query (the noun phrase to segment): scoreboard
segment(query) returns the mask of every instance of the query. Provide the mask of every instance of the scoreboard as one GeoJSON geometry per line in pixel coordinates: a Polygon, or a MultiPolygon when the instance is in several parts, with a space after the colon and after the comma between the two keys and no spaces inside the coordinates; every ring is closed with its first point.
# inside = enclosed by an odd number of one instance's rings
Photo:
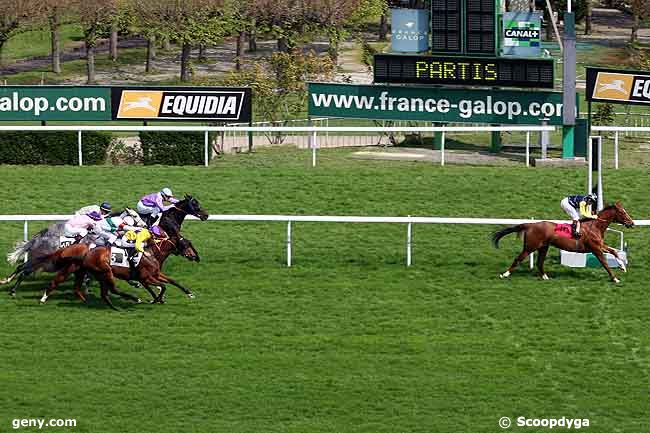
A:
{"type": "Polygon", "coordinates": [[[432,51],[441,53],[485,55],[495,55],[497,46],[496,41],[496,23],[498,10],[495,0],[431,0],[431,19],[432,51]]]}
{"type": "Polygon", "coordinates": [[[554,59],[502,58],[406,55],[376,54],[374,58],[374,83],[400,83],[421,84],[494,86],[540,88],[554,88],[554,59]]]}

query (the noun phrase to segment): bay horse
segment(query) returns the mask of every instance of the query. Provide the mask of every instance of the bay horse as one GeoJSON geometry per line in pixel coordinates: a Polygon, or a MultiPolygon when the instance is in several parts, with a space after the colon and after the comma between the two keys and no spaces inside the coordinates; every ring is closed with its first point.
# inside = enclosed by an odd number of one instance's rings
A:
{"type": "Polygon", "coordinates": [[[151,295],[154,302],[163,302],[163,297],[168,283],[180,288],[189,298],[195,298],[192,292],[161,272],[161,266],[169,255],[173,254],[182,255],[192,261],[200,262],[200,257],[189,240],[173,236],[154,240],[147,248],[133,274],[129,267],[111,266],[111,248],[106,246],[89,249],[88,245],[76,244],[65,248],[53,254],[51,259],[59,269],[41,298],[40,302],[45,303],[54,290],[71,274],[75,273],[75,292],[82,301],[86,302],[86,298],[80,289],[87,273],[91,274],[99,281],[101,289],[101,297],[111,308],[116,309],[108,296],[109,292],[138,303],[142,303],[140,299],[117,289],[114,279],[118,278],[129,281],[134,280],[140,282],[151,295]],[[156,296],[150,286],[156,286],[161,288],[160,293],[156,296]]]}
{"type": "MultiPolygon", "coordinates": [[[[15,264],[27,254],[28,260],[24,263],[19,264],[8,278],[0,279],[0,285],[9,283],[15,279],[17,280],[8,291],[10,296],[15,296],[17,289],[25,278],[36,272],[57,272],[61,270],[53,266],[53,262],[48,258],[59,249],[59,236],[58,231],[50,236],[44,236],[53,230],[49,228],[42,231],[29,241],[20,243],[14,252],[9,255],[10,261],[15,264]]],[[[160,222],[160,226],[170,235],[174,234],[180,236],[181,227],[187,215],[192,215],[204,221],[208,218],[208,214],[201,207],[199,201],[190,195],[186,195],[183,199],[162,213],[160,222]]],[[[80,243],[91,243],[92,239],[84,238],[80,243]]],[[[63,222],[51,227],[61,227],[61,234],[63,229],[63,222]]]]}
{"type": "Polygon", "coordinates": [[[627,271],[623,262],[618,255],[616,250],[608,246],[604,243],[605,232],[611,223],[619,223],[628,228],[634,227],[634,222],[619,201],[599,211],[596,219],[586,219],[581,221],[581,237],[577,239],[563,237],[556,233],[557,224],[546,221],[518,225],[506,228],[493,233],[492,238],[494,246],[498,249],[500,238],[512,233],[523,234],[523,250],[515,259],[510,267],[504,273],[500,274],[500,278],[508,278],[511,274],[528,255],[534,252],[538,251],[537,265],[539,276],[545,280],[550,279],[544,270],[544,262],[550,245],[566,251],[584,253],[592,252],[607,272],[614,283],[621,282],[614,274],[608,265],[604,253],[606,252],[612,254],[620,265],[623,272],[627,271]]]}

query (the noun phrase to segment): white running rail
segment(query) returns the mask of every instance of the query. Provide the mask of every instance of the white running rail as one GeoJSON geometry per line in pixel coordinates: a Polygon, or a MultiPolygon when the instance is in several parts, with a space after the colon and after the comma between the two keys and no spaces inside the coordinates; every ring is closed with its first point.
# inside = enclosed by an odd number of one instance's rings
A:
{"type": "Polygon", "coordinates": [[[83,132],[88,131],[121,132],[155,131],[162,132],[204,132],[204,166],[209,166],[209,132],[233,132],[299,132],[311,134],[312,166],[316,165],[317,138],[319,133],[340,132],[372,132],[376,133],[399,132],[415,133],[420,132],[440,132],[442,136],[441,165],[445,165],[445,134],[455,132],[527,132],[527,155],[529,154],[530,138],[530,132],[555,132],[555,126],[520,126],[516,125],[508,126],[417,126],[371,127],[349,126],[345,127],[313,126],[292,127],[246,126],[148,126],[141,125],[125,126],[74,126],[25,126],[13,125],[9,126],[1,125],[0,131],[31,131],[50,132],[77,131],[78,165],[83,166],[83,132]]]}
{"type": "Polygon", "coordinates": [[[594,132],[614,132],[614,165],[615,169],[619,170],[619,149],[620,133],[639,132],[645,132],[650,133],[650,127],[643,127],[621,126],[623,127],[615,126],[592,126],[591,130],[594,132]]]}
{"type": "MultiPolygon", "coordinates": [[[[237,222],[246,221],[269,222],[287,222],[287,238],[286,242],[287,258],[287,267],[292,265],[292,235],[293,227],[292,223],[301,222],[357,223],[388,223],[405,224],[407,228],[406,251],[406,266],[412,266],[412,225],[417,224],[459,224],[482,225],[514,225],[542,221],[537,219],[487,218],[428,217],[383,217],[361,216],[313,216],[291,215],[220,215],[210,215],[208,221],[224,221],[237,222]]],[[[15,222],[24,222],[24,241],[29,240],[29,221],[63,221],[69,219],[73,215],[0,215],[0,221],[15,222]]],[[[635,220],[635,224],[639,226],[650,226],[650,220],[635,220]]],[[[566,220],[544,220],[559,223],[566,223],[566,220]]],[[[188,216],[187,220],[199,220],[195,217],[188,216]]],[[[532,269],[533,258],[531,254],[530,259],[530,266],[532,269]]]]}

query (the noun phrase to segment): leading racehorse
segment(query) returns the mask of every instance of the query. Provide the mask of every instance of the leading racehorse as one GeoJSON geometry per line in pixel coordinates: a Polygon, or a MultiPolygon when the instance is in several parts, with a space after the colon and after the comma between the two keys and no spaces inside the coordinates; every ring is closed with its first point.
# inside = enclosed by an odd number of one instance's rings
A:
{"type": "MultiPolygon", "coordinates": [[[[27,256],[27,261],[17,266],[13,273],[6,278],[0,280],[0,284],[6,284],[16,279],[15,283],[9,290],[9,295],[14,296],[23,279],[36,272],[56,272],[60,270],[53,267],[52,262],[43,259],[49,256],[59,249],[59,237],[62,232],[63,222],[42,231],[33,237],[31,241],[19,243],[14,252],[8,255],[9,262],[15,264],[27,256]],[[53,227],[58,228],[53,231],[53,227]]],[[[180,236],[180,230],[186,216],[191,215],[203,220],[207,219],[208,215],[201,207],[199,201],[190,195],[186,195],[183,199],[162,213],[160,225],[169,235],[174,234],[180,236]]],[[[90,243],[94,241],[89,237],[82,239],[81,243],[90,243]]]]}
{"type": "Polygon", "coordinates": [[[496,249],[501,238],[511,233],[523,234],[524,241],[523,250],[515,259],[506,272],[499,276],[506,279],[528,255],[534,252],[538,252],[537,264],[539,276],[546,281],[548,277],[544,271],[544,262],[550,245],[566,251],[594,254],[608,273],[611,279],[616,283],[620,282],[608,265],[604,253],[609,253],[614,256],[624,272],[627,272],[623,262],[619,257],[616,250],[608,246],[604,242],[605,231],[611,223],[619,223],[629,228],[634,226],[634,222],[619,201],[599,211],[596,219],[583,220],[580,239],[565,238],[556,232],[557,224],[545,221],[541,222],[522,224],[506,228],[495,232],[492,237],[493,242],[496,249]]]}

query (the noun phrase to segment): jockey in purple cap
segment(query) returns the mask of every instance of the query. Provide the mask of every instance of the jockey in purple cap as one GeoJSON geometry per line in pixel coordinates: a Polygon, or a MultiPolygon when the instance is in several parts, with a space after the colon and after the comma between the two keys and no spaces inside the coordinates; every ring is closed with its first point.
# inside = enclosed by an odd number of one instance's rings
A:
{"type": "Polygon", "coordinates": [[[149,216],[149,224],[153,225],[157,217],[163,212],[170,208],[179,201],[174,197],[170,188],[165,187],[159,192],[152,193],[142,197],[137,204],[137,209],[141,216],[149,216]],[[164,202],[168,202],[172,205],[165,205],[164,202]]]}
{"type": "Polygon", "coordinates": [[[92,212],[88,214],[75,215],[64,224],[64,235],[71,238],[75,238],[79,239],[84,237],[91,231],[95,231],[98,226],[97,224],[102,218],[100,214],[96,212],[92,212]]]}

